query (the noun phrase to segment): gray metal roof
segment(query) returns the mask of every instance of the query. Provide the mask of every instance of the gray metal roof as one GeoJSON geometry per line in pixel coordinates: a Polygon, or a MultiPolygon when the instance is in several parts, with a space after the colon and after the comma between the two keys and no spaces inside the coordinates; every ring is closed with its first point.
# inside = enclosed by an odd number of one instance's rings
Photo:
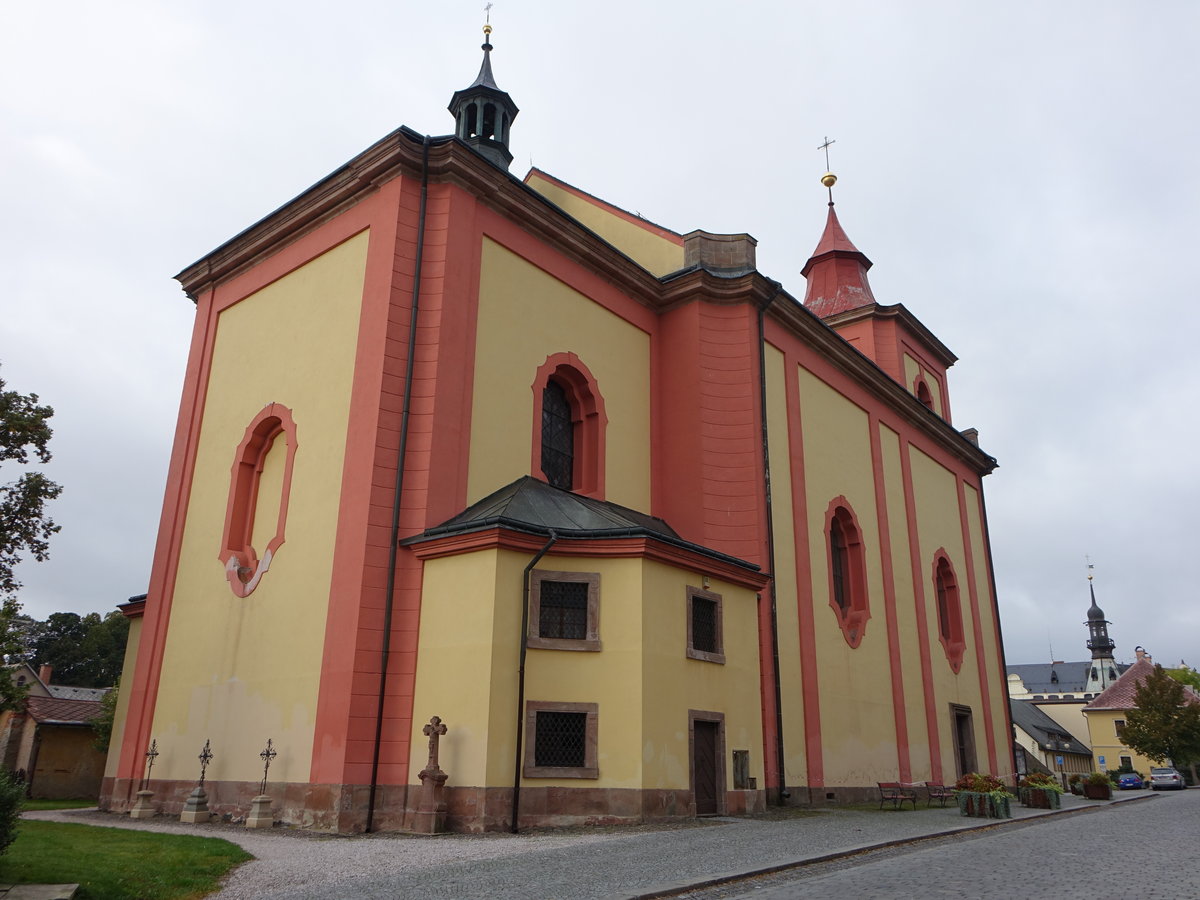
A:
{"type": "Polygon", "coordinates": [[[650,537],[755,571],[761,569],[757,565],[684,540],[663,520],[620,505],[583,496],[557,488],[530,476],[524,476],[481,500],[447,521],[403,542],[407,544],[418,543],[453,534],[466,533],[497,527],[548,536],[552,530],[558,538],[595,539],[630,537],[650,537]]]}
{"type": "MultiPolygon", "coordinates": [[[[1084,661],[1011,665],[1007,666],[1007,673],[1018,675],[1029,691],[1036,694],[1081,693],[1085,690],[1093,660],[1084,661]]],[[[1130,664],[1114,663],[1119,676],[1130,664]]]]}
{"type": "Polygon", "coordinates": [[[1091,752],[1087,744],[1075,737],[1061,725],[1040,709],[1031,701],[1010,699],[1010,708],[1014,726],[1019,727],[1036,740],[1042,749],[1086,754],[1091,752]]]}

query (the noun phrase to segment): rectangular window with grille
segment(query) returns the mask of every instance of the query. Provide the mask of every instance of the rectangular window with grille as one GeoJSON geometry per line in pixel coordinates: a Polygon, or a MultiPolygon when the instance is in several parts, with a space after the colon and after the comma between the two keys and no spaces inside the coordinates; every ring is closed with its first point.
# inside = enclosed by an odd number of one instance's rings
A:
{"type": "Polygon", "coordinates": [[[686,654],[689,658],[724,664],[725,660],[723,649],[723,606],[722,595],[705,589],[688,586],[686,590],[687,642],[686,654]]]}
{"type": "Polygon", "coordinates": [[[526,730],[523,775],[528,778],[598,778],[597,741],[598,704],[539,701],[528,701],[526,705],[526,730]]]}
{"type": "Polygon", "coordinates": [[[587,583],[574,581],[543,581],[541,587],[538,635],[543,638],[554,638],[574,640],[585,640],[587,635],[587,596],[589,587],[587,583]]]}
{"type": "Polygon", "coordinates": [[[530,574],[529,619],[527,647],[537,649],[599,651],[601,647],[599,635],[599,598],[600,578],[599,573],[555,571],[535,569],[530,574]]]}
{"type": "Polygon", "coordinates": [[[535,765],[541,767],[582,767],[585,763],[586,717],[585,713],[543,711],[537,713],[537,722],[535,746],[535,765]]]}

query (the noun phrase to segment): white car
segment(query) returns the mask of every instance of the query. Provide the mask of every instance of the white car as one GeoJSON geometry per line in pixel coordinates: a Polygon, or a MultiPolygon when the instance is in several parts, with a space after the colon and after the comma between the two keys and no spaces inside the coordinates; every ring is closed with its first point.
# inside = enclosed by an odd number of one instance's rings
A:
{"type": "Polygon", "coordinates": [[[1172,789],[1186,789],[1186,784],[1180,772],[1173,768],[1151,768],[1150,773],[1151,790],[1172,789]]]}

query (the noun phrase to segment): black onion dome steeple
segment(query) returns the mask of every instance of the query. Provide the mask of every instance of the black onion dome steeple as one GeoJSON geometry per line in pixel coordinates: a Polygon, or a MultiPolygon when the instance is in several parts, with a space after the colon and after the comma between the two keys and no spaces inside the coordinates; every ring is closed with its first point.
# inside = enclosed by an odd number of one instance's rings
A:
{"type": "Polygon", "coordinates": [[[1089,580],[1089,586],[1091,594],[1091,605],[1087,613],[1087,624],[1089,632],[1087,647],[1092,650],[1092,659],[1108,658],[1112,657],[1115,644],[1108,635],[1107,627],[1109,623],[1105,618],[1105,614],[1099,607],[1095,598],[1094,585],[1089,580]]]}
{"type": "Polygon", "coordinates": [[[456,120],[456,136],[467,143],[500,168],[507,170],[512,160],[512,155],[508,148],[510,128],[519,111],[509,94],[499,88],[492,73],[490,54],[493,48],[490,40],[491,24],[484,26],[485,41],[482,46],[484,53],[482,64],[477,77],[471,85],[454,93],[448,108],[456,120]]]}

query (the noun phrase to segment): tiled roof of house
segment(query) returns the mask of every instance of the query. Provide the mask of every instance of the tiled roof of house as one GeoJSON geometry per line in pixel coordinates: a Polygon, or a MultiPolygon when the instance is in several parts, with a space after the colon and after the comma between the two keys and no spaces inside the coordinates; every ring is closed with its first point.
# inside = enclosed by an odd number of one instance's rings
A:
{"type": "MultiPolygon", "coordinates": [[[[1155,665],[1149,658],[1142,658],[1129,667],[1112,685],[1084,707],[1084,711],[1103,710],[1125,710],[1138,708],[1135,698],[1137,687],[1154,672],[1155,665]]],[[[1189,703],[1200,703],[1200,698],[1185,687],[1185,701],[1189,703]]]]}
{"type": "Polygon", "coordinates": [[[98,701],[91,700],[63,699],[52,697],[28,697],[27,702],[28,713],[38,722],[45,724],[86,724],[101,714],[102,704],[98,701]]]}

